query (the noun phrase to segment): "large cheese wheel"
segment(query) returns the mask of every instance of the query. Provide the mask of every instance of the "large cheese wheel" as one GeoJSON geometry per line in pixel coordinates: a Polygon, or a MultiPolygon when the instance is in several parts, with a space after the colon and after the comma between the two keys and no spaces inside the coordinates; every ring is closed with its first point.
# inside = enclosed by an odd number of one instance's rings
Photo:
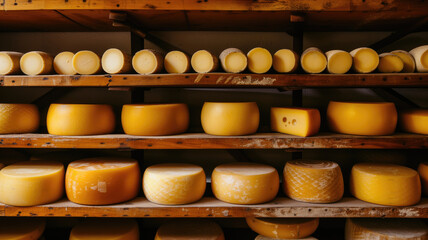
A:
{"type": "Polygon", "coordinates": [[[350,70],[352,66],[353,60],[352,56],[347,52],[342,50],[331,50],[325,53],[328,62],[327,65],[327,70],[329,73],[336,74],[342,74],[346,73],[350,70]]]}
{"type": "Polygon", "coordinates": [[[320,114],[318,109],[308,108],[285,108],[273,107],[270,112],[271,116],[271,129],[278,132],[300,136],[305,137],[313,135],[319,132],[320,125],[321,119],[320,114]]]}
{"type": "Polygon", "coordinates": [[[38,109],[36,105],[32,104],[4,104],[0,104],[0,134],[21,133],[28,133],[35,132],[39,128],[39,124],[40,118],[38,109]]]}
{"type": "MultiPolygon", "coordinates": [[[[261,235],[259,235],[253,240],[292,240],[290,239],[284,239],[272,238],[261,235]]],[[[311,237],[308,237],[304,238],[298,238],[301,240],[318,240],[317,238],[311,237]]]]}
{"type": "Polygon", "coordinates": [[[191,164],[172,163],[170,164],[159,164],[148,167],[144,172],[143,181],[143,188],[146,198],[150,201],[155,203],[168,205],[175,204],[188,204],[197,201],[202,198],[206,187],[206,177],[203,169],[199,166],[191,164]]]}
{"type": "Polygon", "coordinates": [[[165,57],[164,61],[164,65],[165,69],[168,73],[179,73],[177,74],[185,73],[189,71],[191,66],[190,61],[191,61],[189,56],[183,52],[179,51],[170,51],[170,53],[169,51],[165,57]]]}
{"type": "Polygon", "coordinates": [[[270,166],[262,164],[238,162],[240,163],[232,163],[219,165],[214,170],[211,177],[212,190],[216,198],[225,202],[237,204],[257,204],[267,202],[273,200],[277,195],[279,187],[279,176],[277,170],[270,166]]]}
{"type": "Polygon", "coordinates": [[[64,167],[62,163],[51,161],[25,161],[9,165],[0,170],[0,202],[10,205],[19,206],[30,206],[50,203],[58,200],[63,196],[64,190],[64,167]]]}
{"type": "Polygon", "coordinates": [[[299,63],[299,55],[293,51],[289,49],[280,49],[274,54],[273,59],[273,66],[274,70],[280,73],[291,73],[298,69],[299,63]]]}
{"type": "Polygon", "coordinates": [[[379,61],[379,57],[377,53],[377,52],[370,48],[364,47],[360,48],[358,48],[350,52],[350,53],[353,58],[353,64],[352,66],[354,71],[358,73],[368,73],[372,72],[378,67],[379,61]]]}
{"type": "Polygon", "coordinates": [[[221,52],[220,56],[219,56],[222,67],[225,72],[232,73],[239,73],[244,71],[247,67],[248,61],[247,57],[240,49],[234,48],[227,48],[221,52]]]}
{"type": "Polygon", "coordinates": [[[416,64],[416,68],[418,72],[428,72],[428,45],[424,45],[413,49],[409,52],[414,58],[416,64]]]}
{"type": "Polygon", "coordinates": [[[113,219],[89,219],[75,226],[71,231],[69,240],[136,240],[140,239],[139,234],[139,228],[138,224],[135,220],[131,219],[113,219]]]}
{"type": "Polygon", "coordinates": [[[308,73],[320,73],[324,71],[327,66],[327,59],[325,55],[320,49],[313,47],[306,49],[302,54],[300,59],[303,70],[308,73]]]}
{"type": "Polygon", "coordinates": [[[72,65],[74,70],[79,74],[87,74],[89,75],[99,73],[101,70],[101,64],[100,57],[95,53],[91,51],[87,50],[83,50],[78,52],[73,56],[72,61],[72,65]]]}
{"type": "Polygon", "coordinates": [[[298,160],[300,161],[290,161],[286,163],[283,174],[284,178],[283,185],[285,194],[292,199],[305,202],[318,203],[329,203],[338,201],[342,198],[344,191],[344,185],[342,173],[340,167],[337,163],[328,161],[298,160]]]}
{"type": "Polygon", "coordinates": [[[39,75],[48,74],[52,72],[53,68],[53,58],[47,53],[39,51],[33,51],[31,52],[25,53],[20,59],[20,67],[22,72],[28,75],[39,75]]]}
{"type": "Polygon", "coordinates": [[[47,118],[47,129],[50,134],[59,135],[86,135],[107,134],[114,131],[115,123],[115,119],[112,107],[110,105],[92,104],[51,104],[48,111],[47,118]]]}
{"type": "Polygon", "coordinates": [[[140,74],[151,74],[160,72],[163,68],[164,63],[163,65],[164,60],[162,54],[161,54],[155,50],[149,49],[144,49],[139,51],[133,56],[132,61],[132,65],[135,71],[140,74]]]}
{"type": "Polygon", "coordinates": [[[259,74],[265,73],[269,71],[271,69],[273,60],[271,54],[267,49],[259,47],[256,47],[251,50],[247,53],[248,63],[248,68],[251,72],[259,74]]]}
{"type": "Polygon", "coordinates": [[[46,222],[44,219],[36,218],[12,218],[4,218],[0,219],[0,240],[35,240],[39,239],[45,230],[46,222]]]}
{"type": "Polygon", "coordinates": [[[64,52],[62,52],[56,55],[53,61],[53,65],[55,72],[59,74],[72,75],[76,74],[76,72],[72,65],[72,61],[74,54],[74,53],[66,51],[64,52]]]}
{"type": "Polygon", "coordinates": [[[122,124],[124,132],[131,135],[145,135],[150,136],[169,135],[181,133],[185,132],[187,130],[189,123],[189,111],[186,104],[128,104],[123,106],[122,111],[122,124]]]}
{"type": "Polygon", "coordinates": [[[402,71],[404,67],[404,64],[402,60],[398,55],[390,53],[383,53],[379,55],[379,60],[378,71],[382,73],[397,73],[402,71]]]}
{"type": "Polygon", "coordinates": [[[377,103],[373,102],[342,102],[330,101],[327,111],[327,115],[328,125],[331,130],[335,132],[348,134],[361,135],[386,135],[393,134],[395,130],[397,122],[397,112],[394,103],[386,102],[381,102],[377,103]]]}
{"type": "Polygon", "coordinates": [[[138,193],[140,185],[140,174],[138,162],[136,160],[128,158],[99,157],[95,158],[88,158],[75,161],[69,164],[67,169],[65,182],[67,196],[70,201],[80,204],[91,205],[103,205],[119,203],[130,200],[136,197],[138,193]]]}
{"type": "Polygon", "coordinates": [[[244,135],[252,134],[257,131],[259,124],[259,110],[257,104],[254,102],[205,102],[202,109],[201,116],[201,123],[205,132],[212,135],[225,135],[223,136],[244,135]]]}
{"type": "Polygon", "coordinates": [[[195,72],[200,73],[206,73],[216,71],[218,67],[218,58],[210,52],[206,50],[199,50],[192,55],[191,62],[192,67],[195,72]]]}
{"type": "Polygon", "coordinates": [[[353,219],[347,219],[345,230],[345,240],[428,240],[428,225],[420,220],[414,219],[379,219],[375,218],[367,219],[362,219],[357,218],[353,219]]]}
{"type": "Polygon", "coordinates": [[[317,228],[319,224],[319,218],[264,218],[246,217],[246,221],[250,228],[257,233],[267,237],[278,239],[300,239],[305,238],[309,236],[314,233],[317,228]]]}
{"type": "Polygon", "coordinates": [[[428,196],[428,162],[423,162],[421,163],[420,163],[418,168],[418,172],[420,176],[422,186],[422,190],[424,194],[424,195],[428,196]]]}
{"type": "Polygon", "coordinates": [[[20,58],[21,58],[23,54],[18,52],[17,52],[4,51],[0,52],[0,75],[3,75],[16,74],[20,72],[20,58]]]}
{"type": "Polygon", "coordinates": [[[416,65],[415,61],[412,55],[406,51],[402,50],[394,50],[396,51],[392,51],[391,53],[396,55],[399,56],[403,63],[404,64],[402,72],[407,73],[412,73],[415,71],[416,65]]]}
{"type": "Polygon", "coordinates": [[[204,219],[185,219],[181,220],[173,220],[163,224],[161,226],[156,233],[155,240],[224,240],[225,238],[223,232],[221,228],[217,223],[204,219]]]}
{"type": "Polygon", "coordinates": [[[359,163],[354,165],[351,172],[350,187],[351,193],[357,198],[364,201],[381,205],[398,206],[406,206],[413,205],[419,202],[421,197],[421,184],[418,173],[414,170],[403,166],[392,164],[370,163],[359,163]]]}
{"type": "Polygon", "coordinates": [[[428,109],[413,109],[409,110],[404,110],[399,112],[399,122],[401,129],[407,132],[422,134],[424,134],[428,135],[428,109]]]}
{"type": "Polygon", "coordinates": [[[121,50],[114,48],[109,48],[111,49],[106,50],[103,55],[101,59],[101,62],[103,70],[107,73],[114,74],[126,73],[130,71],[131,69],[131,56],[121,50]]]}

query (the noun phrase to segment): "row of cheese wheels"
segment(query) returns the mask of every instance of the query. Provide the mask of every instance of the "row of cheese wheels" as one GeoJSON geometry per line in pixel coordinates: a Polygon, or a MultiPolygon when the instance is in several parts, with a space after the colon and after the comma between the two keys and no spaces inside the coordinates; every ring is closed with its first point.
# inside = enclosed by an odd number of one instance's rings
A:
{"type": "MultiPolygon", "coordinates": [[[[24,54],[16,52],[0,52],[0,75],[15,74],[22,72],[28,75],[50,74],[54,69],[57,74],[73,75],[78,74],[97,74],[103,70],[107,73],[112,74],[126,73],[131,71],[131,65],[138,74],[150,74],[162,72],[163,68],[169,73],[185,73],[190,71],[192,67],[195,72],[202,73],[214,72],[218,69],[219,61],[217,57],[207,50],[199,50],[190,57],[182,51],[171,51],[164,56],[155,50],[145,49],[136,53],[133,57],[116,48],[106,50],[101,58],[94,52],[87,50],[80,51],[76,53],[68,52],[61,52],[54,58],[46,52],[34,51],[24,54]]],[[[247,69],[253,73],[266,73],[273,67],[278,73],[290,73],[295,71],[300,65],[306,73],[320,73],[326,70],[330,73],[340,74],[347,73],[351,68],[358,73],[369,73],[377,70],[383,73],[410,72],[428,72],[428,45],[424,45],[407,52],[403,50],[397,50],[390,53],[379,54],[372,49],[366,47],[355,49],[349,53],[342,50],[333,50],[323,53],[320,49],[312,47],[305,50],[300,58],[296,53],[288,49],[278,50],[273,56],[267,49],[259,47],[254,48],[245,55],[242,51],[236,48],[230,48],[223,50],[219,57],[221,65],[224,71],[230,73],[240,73],[247,69]]]]}

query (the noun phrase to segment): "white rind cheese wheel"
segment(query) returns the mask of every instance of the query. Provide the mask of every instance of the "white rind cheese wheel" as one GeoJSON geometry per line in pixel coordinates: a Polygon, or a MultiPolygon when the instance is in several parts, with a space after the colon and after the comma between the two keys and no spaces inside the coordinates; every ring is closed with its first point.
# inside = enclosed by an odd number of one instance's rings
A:
{"type": "Polygon", "coordinates": [[[271,54],[267,49],[259,47],[256,47],[251,50],[247,53],[248,63],[248,69],[252,72],[258,74],[266,73],[267,72],[271,69],[273,61],[272,55],[271,54]]]}
{"type": "Polygon", "coordinates": [[[355,72],[360,73],[370,73],[374,71],[378,67],[379,61],[379,57],[377,53],[377,52],[370,48],[364,47],[360,48],[358,48],[350,52],[350,53],[353,58],[353,63],[352,67],[355,72]]]}
{"type": "Polygon", "coordinates": [[[137,52],[132,59],[132,65],[134,69],[137,73],[145,75],[146,74],[150,74],[159,73],[163,68],[164,64],[164,59],[161,53],[160,53],[155,50],[149,49],[145,49],[137,52]]]}
{"type": "Polygon", "coordinates": [[[382,73],[395,73],[402,72],[404,67],[404,63],[401,58],[397,55],[390,53],[383,53],[379,55],[379,60],[378,71],[382,73]]]}
{"type": "Polygon", "coordinates": [[[319,218],[264,218],[246,217],[246,221],[250,228],[257,233],[262,235],[266,237],[277,239],[300,239],[305,238],[309,236],[314,233],[317,228],[319,224],[319,218]]]}
{"type": "Polygon", "coordinates": [[[103,69],[106,73],[113,74],[117,74],[126,73],[130,71],[131,69],[131,56],[120,50],[115,48],[111,48],[107,50],[106,50],[103,55],[101,59],[101,64],[103,69]]]}
{"type": "Polygon", "coordinates": [[[372,203],[391,206],[408,206],[413,205],[419,202],[421,197],[421,184],[418,173],[414,170],[403,166],[392,164],[370,163],[358,163],[352,167],[350,182],[350,190],[352,195],[361,200],[372,203]]]}
{"type": "Polygon", "coordinates": [[[71,75],[75,75],[77,73],[74,69],[72,65],[72,61],[74,54],[74,53],[66,51],[64,52],[62,52],[56,55],[53,61],[53,63],[54,69],[57,74],[71,75]]]}
{"type": "Polygon", "coordinates": [[[428,196],[428,162],[424,162],[420,163],[418,168],[418,172],[420,176],[422,188],[422,190],[425,196],[428,196]]]}
{"type": "Polygon", "coordinates": [[[35,132],[39,128],[39,124],[40,120],[39,111],[36,105],[32,104],[0,104],[0,134],[23,133],[28,133],[35,132]]]}
{"type": "Polygon", "coordinates": [[[401,127],[402,130],[408,132],[428,135],[428,109],[411,109],[409,110],[404,110],[399,112],[399,123],[401,127]]]}
{"type": "Polygon", "coordinates": [[[165,69],[168,73],[176,74],[180,74],[185,73],[189,71],[191,66],[190,61],[191,61],[189,56],[183,52],[179,51],[170,51],[170,53],[169,51],[165,57],[164,61],[164,65],[165,69]]]}
{"type": "Polygon", "coordinates": [[[73,68],[78,74],[87,75],[95,74],[100,72],[101,70],[101,64],[100,57],[95,53],[91,51],[87,50],[83,50],[78,52],[73,56],[72,60],[72,64],[73,68]]]}
{"type": "Polygon", "coordinates": [[[212,190],[216,198],[225,202],[237,204],[257,204],[267,202],[273,200],[277,195],[279,187],[279,176],[276,169],[268,165],[252,163],[231,163],[227,164],[223,164],[215,168],[212,174],[211,179],[212,190]]]}
{"type": "Polygon", "coordinates": [[[428,45],[424,45],[413,49],[409,52],[414,58],[416,64],[416,68],[418,72],[428,72],[428,45]]]}
{"type": "Polygon", "coordinates": [[[291,73],[297,70],[297,69],[299,65],[299,55],[293,51],[289,49],[280,49],[274,54],[273,59],[273,66],[274,70],[280,73],[291,73]]]}
{"type": "Polygon", "coordinates": [[[18,52],[3,51],[1,52],[0,53],[0,75],[7,75],[20,73],[20,58],[21,58],[23,54],[18,52]]]}
{"type": "Polygon", "coordinates": [[[321,119],[320,114],[318,109],[306,108],[286,108],[272,107],[271,110],[271,129],[278,132],[300,136],[305,137],[310,136],[315,134],[319,131],[321,119]]]}
{"type": "Polygon", "coordinates": [[[46,222],[44,219],[36,218],[10,218],[6,218],[0,219],[0,240],[34,240],[39,239],[45,230],[46,222]]]}
{"type": "Polygon", "coordinates": [[[27,75],[39,75],[48,74],[52,72],[53,68],[53,58],[47,53],[39,51],[33,51],[31,52],[25,53],[20,59],[20,67],[22,72],[27,75]]]}
{"type": "Polygon", "coordinates": [[[416,65],[415,61],[412,55],[406,51],[402,50],[394,50],[396,51],[392,51],[391,53],[396,55],[400,57],[400,58],[403,62],[404,66],[402,72],[407,73],[412,73],[415,71],[416,65]]]}
{"type": "MultiPolygon", "coordinates": [[[[257,240],[292,240],[290,239],[284,239],[272,238],[260,235],[259,235],[254,239],[257,240]]],[[[317,238],[311,237],[308,237],[304,238],[299,238],[299,240],[318,240],[317,238]]]]}
{"type": "Polygon", "coordinates": [[[138,224],[135,220],[129,219],[89,219],[75,226],[71,231],[69,240],[133,240],[139,240],[139,228],[138,224]]]}
{"type": "Polygon", "coordinates": [[[195,72],[200,73],[207,73],[212,72],[217,70],[218,66],[218,58],[210,52],[206,50],[199,50],[192,55],[191,62],[192,67],[195,72]]]}
{"type": "Polygon", "coordinates": [[[327,70],[329,73],[336,74],[344,74],[348,72],[351,68],[352,67],[353,59],[351,55],[347,52],[342,50],[331,50],[325,53],[325,54],[327,58],[327,70]]]}
{"type": "Polygon", "coordinates": [[[3,168],[0,172],[0,202],[10,205],[17,206],[31,206],[50,203],[57,201],[63,196],[64,190],[64,167],[62,163],[51,161],[27,161],[16,163],[3,168]]]}
{"type": "Polygon", "coordinates": [[[306,49],[302,54],[300,59],[301,65],[304,71],[308,73],[320,73],[324,71],[327,66],[327,59],[325,55],[320,49],[313,47],[306,49]]]}
{"type": "Polygon", "coordinates": [[[225,238],[223,232],[221,228],[217,223],[204,219],[183,219],[181,220],[173,220],[161,225],[156,234],[155,240],[224,240],[225,238]]]}
{"type": "Polygon", "coordinates": [[[155,203],[168,205],[179,204],[188,204],[197,201],[202,198],[206,187],[206,177],[204,171],[200,166],[189,164],[172,163],[170,164],[159,164],[148,167],[144,172],[143,181],[143,188],[146,198],[150,201],[155,203]]]}
{"type": "Polygon", "coordinates": [[[219,56],[220,62],[224,71],[228,73],[240,73],[244,71],[247,67],[248,61],[247,57],[240,49],[234,48],[228,48],[224,50],[223,50],[219,56]]]}

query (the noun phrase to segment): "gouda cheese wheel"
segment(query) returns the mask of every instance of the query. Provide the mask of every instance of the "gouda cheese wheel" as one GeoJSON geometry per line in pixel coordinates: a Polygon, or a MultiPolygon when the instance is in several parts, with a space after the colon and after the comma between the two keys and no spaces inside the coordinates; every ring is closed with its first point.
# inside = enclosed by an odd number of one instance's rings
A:
{"type": "Polygon", "coordinates": [[[401,129],[407,132],[422,134],[424,134],[428,135],[428,109],[411,109],[407,110],[404,110],[399,112],[399,122],[401,129]]]}
{"type": "Polygon", "coordinates": [[[28,133],[35,132],[39,127],[40,116],[39,115],[39,111],[36,105],[32,104],[8,104],[4,103],[0,105],[0,134],[23,133],[28,133]]]}

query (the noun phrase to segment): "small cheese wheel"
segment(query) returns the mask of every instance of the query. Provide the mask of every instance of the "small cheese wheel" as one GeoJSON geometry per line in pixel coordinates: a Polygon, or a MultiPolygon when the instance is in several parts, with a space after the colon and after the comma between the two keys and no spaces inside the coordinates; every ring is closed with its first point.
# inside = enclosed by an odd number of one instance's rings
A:
{"type": "Polygon", "coordinates": [[[270,112],[271,116],[271,127],[272,131],[295,135],[304,137],[311,136],[319,132],[320,125],[321,119],[320,114],[318,109],[308,108],[287,108],[273,107],[270,112]]]}
{"type": "Polygon", "coordinates": [[[247,217],[246,221],[250,228],[257,233],[262,235],[268,237],[276,239],[300,239],[305,238],[309,236],[314,233],[317,228],[319,224],[319,218],[263,218],[247,217]]]}
{"type": "Polygon", "coordinates": [[[0,170],[0,202],[10,205],[17,206],[31,206],[50,203],[57,201],[63,196],[64,190],[64,167],[61,163],[53,161],[25,161],[12,164],[0,170]]]}
{"type": "Polygon", "coordinates": [[[248,69],[252,72],[258,74],[266,73],[267,72],[271,69],[273,60],[271,54],[267,49],[259,47],[256,47],[251,50],[247,53],[248,63],[248,69]]]}
{"type": "Polygon", "coordinates": [[[189,111],[186,104],[128,104],[123,106],[122,111],[122,123],[123,129],[126,134],[135,135],[157,136],[177,134],[185,132],[189,125],[189,111]]]}
{"type": "Polygon", "coordinates": [[[389,135],[394,133],[397,122],[397,112],[394,103],[386,102],[381,102],[377,103],[373,102],[369,102],[365,103],[361,102],[342,102],[330,101],[327,111],[327,115],[328,125],[331,130],[339,133],[359,135],[389,135]]]}
{"type": "Polygon", "coordinates": [[[113,219],[88,219],[72,228],[69,240],[132,240],[136,240],[140,239],[139,234],[139,228],[138,224],[135,220],[131,219],[113,219]]]}
{"type": "Polygon", "coordinates": [[[68,199],[73,202],[80,204],[91,205],[103,205],[119,203],[130,200],[136,197],[138,193],[140,184],[140,174],[138,162],[136,160],[128,158],[100,157],[88,158],[72,162],[68,166],[65,179],[65,186],[68,199]]]}
{"type": "Polygon", "coordinates": [[[191,164],[172,163],[170,164],[159,164],[148,167],[144,172],[143,181],[143,188],[146,198],[150,201],[155,203],[168,205],[179,204],[188,204],[197,201],[202,198],[206,187],[206,177],[203,169],[199,166],[191,164]]]}
{"type": "Polygon", "coordinates": [[[418,172],[420,176],[422,186],[422,190],[425,196],[428,196],[428,162],[424,162],[420,163],[418,168],[418,172]]]}
{"type": "Polygon", "coordinates": [[[0,52],[0,75],[4,75],[15,74],[20,73],[20,58],[21,58],[23,54],[18,52],[2,51],[4,52],[0,52]]]}
{"type": "Polygon", "coordinates": [[[399,56],[391,53],[383,53],[379,55],[379,60],[378,71],[382,73],[397,73],[402,71],[404,67],[404,63],[403,62],[399,56]]]}
{"type": "Polygon", "coordinates": [[[192,67],[195,72],[200,73],[207,73],[212,72],[217,70],[218,66],[218,58],[207,50],[199,50],[192,55],[191,62],[192,67]]]}
{"type": "Polygon", "coordinates": [[[413,205],[419,202],[421,197],[421,184],[418,173],[414,170],[403,166],[392,164],[370,163],[359,163],[353,166],[351,173],[350,188],[352,195],[361,200],[368,202],[382,205],[397,206],[406,206],[413,205]]]}
{"type": "Polygon", "coordinates": [[[347,219],[345,229],[345,240],[415,240],[424,240],[428,239],[428,225],[422,221],[417,219],[406,219],[364,218],[356,218],[352,219],[347,219]]]}
{"type": "Polygon", "coordinates": [[[262,164],[238,162],[240,163],[232,163],[219,165],[214,170],[211,177],[211,186],[215,197],[222,201],[237,204],[257,204],[267,202],[273,200],[277,195],[279,187],[279,176],[277,170],[270,166],[262,164]]]}
{"type": "Polygon", "coordinates": [[[117,74],[126,73],[130,71],[131,69],[131,55],[127,54],[121,50],[115,48],[111,48],[107,50],[106,50],[102,56],[101,62],[103,70],[107,73],[112,74],[117,74]]]}
{"type": "Polygon", "coordinates": [[[107,134],[114,131],[115,123],[115,119],[112,107],[110,105],[92,104],[51,104],[48,111],[47,118],[47,129],[50,134],[59,135],[67,135],[71,136],[86,135],[107,134]]]}
{"type": "MultiPolygon", "coordinates": [[[[284,239],[272,238],[260,235],[259,235],[254,239],[257,240],[291,240],[290,238],[288,239],[284,239]]],[[[298,238],[301,240],[318,240],[317,238],[311,237],[308,237],[304,238],[298,238]]]]}
{"type": "Polygon", "coordinates": [[[298,54],[293,51],[289,49],[280,49],[274,54],[273,59],[273,66],[274,70],[280,73],[291,73],[297,70],[297,69],[299,65],[299,58],[298,54]]]}
{"type": "Polygon", "coordinates": [[[72,61],[74,54],[74,53],[66,51],[64,52],[62,52],[56,55],[53,61],[53,65],[54,69],[57,74],[74,75],[77,73],[74,69],[72,65],[72,61]]]}
{"type": "Polygon", "coordinates": [[[91,51],[87,50],[83,50],[78,52],[73,56],[72,61],[72,65],[74,70],[79,74],[85,74],[89,75],[99,73],[101,70],[101,64],[100,57],[95,53],[91,51]]]}
{"type": "Polygon", "coordinates": [[[327,66],[327,59],[325,55],[320,49],[313,47],[306,49],[303,53],[300,60],[301,61],[301,65],[304,71],[308,73],[320,73],[324,71],[327,66]]]}
{"type": "Polygon", "coordinates": [[[292,199],[299,201],[315,203],[329,203],[338,201],[342,198],[344,191],[344,183],[342,173],[340,167],[337,163],[328,161],[319,161],[301,160],[299,161],[290,161],[286,163],[283,174],[284,176],[284,180],[283,185],[285,194],[292,199]]]}
{"type": "Polygon", "coordinates": [[[36,218],[10,218],[6,218],[0,219],[0,240],[34,240],[39,239],[45,230],[46,222],[44,219],[36,218]]]}
{"type": "Polygon", "coordinates": [[[47,53],[39,51],[33,51],[31,52],[25,53],[20,59],[20,67],[22,72],[27,75],[39,75],[48,74],[52,72],[53,66],[53,58],[47,53]]]}
{"type": "Polygon", "coordinates": [[[416,64],[416,68],[418,72],[428,72],[428,45],[424,45],[413,49],[409,52],[414,58],[416,64]]]}
{"type": "Polygon", "coordinates": [[[364,47],[360,48],[358,48],[350,52],[350,53],[353,58],[353,64],[352,66],[354,71],[358,73],[368,73],[372,72],[378,67],[379,61],[379,57],[377,53],[377,52],[370,48],[364,47]]]}
{"type": "Polygon", "coordinates": [[[327,70],[329,73],[336,74],[344,74],[348,72],[351,68],[352,67],[353,59],[351,55],[347,52],[342,50],[331,50],[325,53],[327,58],[327,70]]]}
{"type": "Polygon", "coordinates": [[[220,56],[219,56],[222,67],[225,72],[232,73],[239,73],[244,71],[247,67],[248,61],[247,57],[240,49],[234,48],[227,48],[221,52],[220,56]]]}
{"type": "Polygon", "coordinates": [[[207,134],[227,136],[244,135],[252,134],[257,131],[259,124],[259,110],[257,104],[254,102],[205,102],[202,109],[201,118],[202,127],[207,134]]]}
{"type": "Polygon", "coordinates": [[[140,74],[151,74],[158,73],[163,70],[164,63],[163,65],[164,61],[162,54],[161,54],[155,50],[149,49],[144,49],[137,52],[132,59],[132,65],[135,71],[140,74]]]}
{"type": "Polygon", "coordinates": [[[165,70],[169,73],[173,73],[180,74],[188,72],[190,69],[190,57],[186,54],[184,52],[178,51],[169,51],[165,57],[164,62],[165,70]]]}
{"type": "Polygon", "coordinates": [[[412,55],[406,51],[402,50],[394,50],[396,51],[392,51],[391,53],[396,55],[400,57],[400,58],[403,62],[404,66],[402,72],[407,73],[412,73],[415,71],[416,65],[415,61],[412,55]]]}
{"type": "Polygon", "coordinates": [[[163,224],[161,226],[156,233],[155,240],[225,240],[224,234],[221,228],[217,223],[204,219],[183,219],[181,220],[173,220],[163,224]]]}
{"type": "Polygon", "coordinates": [[[0,104],[0,134],[23,133],[28,133],[35,132],[39,127],[40,116],[39,115],[39,111],[36,105],[32,104],[4,104],[0,104]]]}
{"type": "Polygon", "coordinates": [[[399,120],[400,126],[402,130],[408,132],[428,135],[428,109],[411,109],[409,110],[404,110],[399,112],[399,120]]]}

